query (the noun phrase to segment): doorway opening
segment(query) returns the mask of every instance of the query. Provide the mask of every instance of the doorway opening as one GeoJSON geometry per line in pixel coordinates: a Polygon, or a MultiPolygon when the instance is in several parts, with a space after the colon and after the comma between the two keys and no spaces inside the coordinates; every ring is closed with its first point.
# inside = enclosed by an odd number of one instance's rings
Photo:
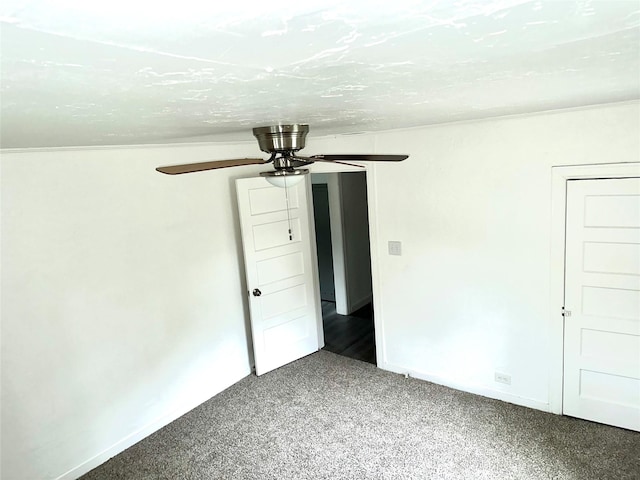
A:
{"type": "Polygon", "coordinates": [[[376,354],[371,271],[366,172],[311,174],[319,277],[321,297],[325,350],[376,365],[376,354]]]}

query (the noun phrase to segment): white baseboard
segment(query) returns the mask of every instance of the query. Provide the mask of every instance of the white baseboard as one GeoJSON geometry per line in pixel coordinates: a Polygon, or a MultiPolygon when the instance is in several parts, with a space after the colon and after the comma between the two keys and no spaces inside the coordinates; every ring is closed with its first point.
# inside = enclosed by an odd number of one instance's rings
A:
{"type": "Polygon", "coordinates": [[[352,302],[348,302],[348,307],[346,315],[349,315],[354,312],[368,304],[372,302],[372,296],[371,294],[352,302]]]}
{"type": "Polygon", "coordinates": [[[57,477],[56,480],[75,480],[138,442],[187,413],[244,378],[252,372],[246,371],[243,375],[227,384],[220,385],[216,385],[214,389],[188,403],[181,406],[149,423],[138,430],[133,432],[120,440],[97,455],[85,461],[63,474],[57,477]]]}
{"type": "Polygon", "coordinates": [[[547,412],[551,412],[550,403],[524,397],[498,390],[493,389],[483,386],[461,383],[439,376],[422,372],[411,370],[387,363],[377,365],[384,370],[405,375],[422,380],[452,388],[458,390],[486,397],[503,401],[517,405],[547,412]]]}

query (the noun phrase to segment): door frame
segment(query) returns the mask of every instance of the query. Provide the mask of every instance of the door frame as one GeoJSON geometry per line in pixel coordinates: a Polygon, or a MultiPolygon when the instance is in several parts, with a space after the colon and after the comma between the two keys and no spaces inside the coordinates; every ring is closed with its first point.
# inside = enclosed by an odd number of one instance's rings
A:
{"type": "Polygon", "coordinates": [[[551,238],[550,261],[550,294],[549,331],[549,411],[556,414],[563,414],[563,374],[564,352],[564,320],[561,314],[564,303],[565,275],[565,235],[567,184],[568,180],[624,178],[640,176],[640,162],[621,163],[553,166],[551,178],[551,238]]]}
{"type": "Polygon", "coordinates": [[[385,368],[386,362],[386,346],[385,342],[382,301],[380,296],[381,284],[379,273],[378,230],[376,185],[377,179],[375,162],[366,164],[362,164],[364,168],[327,163],[315,163],[309,173],[331,173],[364,172],[366,176],[367,186],[366,194],[367,198],[369,222],[369,244],[371,260],[372,300],[376,313],[374,315],[374,333],[376,349],[376,364],[378,368],[385,368]]]}

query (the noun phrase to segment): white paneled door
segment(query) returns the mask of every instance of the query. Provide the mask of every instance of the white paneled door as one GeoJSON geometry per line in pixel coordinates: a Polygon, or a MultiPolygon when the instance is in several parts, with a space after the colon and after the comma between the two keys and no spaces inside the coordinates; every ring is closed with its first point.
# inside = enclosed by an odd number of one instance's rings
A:
{"type": "Polygon", "coordinates": [[[308,176],[303,182],[285,189],[272,186],[263,177],[236,180],[239,213],[241,225],[255,362],[256,374],[261,375],[320,349],[324,344],[315,247],[315,237],[310,207],[310,182],[308,176]]]}
{"type": "Polygon", "coordinates": [[[567,182],[565,292],[564,386],[563,412],[568,415],[634,430],[640,430],[640,178],[621,178],[616,179],[571,180],[567,182]]]}

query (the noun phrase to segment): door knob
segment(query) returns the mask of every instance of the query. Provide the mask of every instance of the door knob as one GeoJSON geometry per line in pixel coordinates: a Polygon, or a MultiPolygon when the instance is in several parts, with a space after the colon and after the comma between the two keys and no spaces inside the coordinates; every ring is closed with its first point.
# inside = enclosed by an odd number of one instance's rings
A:
{"type": "Polygon", "coordinates": [[[263,293],[258,289],[257,288],[253,290],[252,294],[257,297],[261,295],[263,293]]]}

